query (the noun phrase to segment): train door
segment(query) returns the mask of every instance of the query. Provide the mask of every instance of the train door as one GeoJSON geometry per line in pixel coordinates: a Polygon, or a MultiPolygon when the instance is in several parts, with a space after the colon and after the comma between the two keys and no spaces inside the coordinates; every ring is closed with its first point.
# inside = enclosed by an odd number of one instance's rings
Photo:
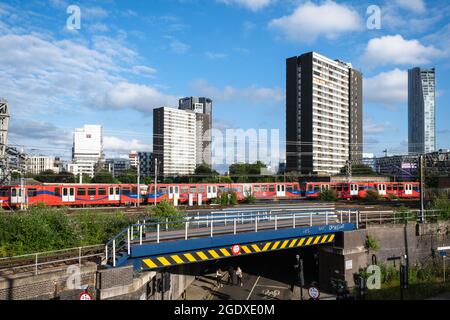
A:
{"type": "Polygon", "coordinates": [[[359,193],[358,186],[357,184],[351,184],[350,187],[350,195],[353,196],[358,196],[358,191],[359,193]]]}
{"type": "Polygon", "coordinates": [[[11,193],[10,200],[11,204],[16,204],[25,203],[25,196],[23,190],[20,188],[11,188],[11,193]]]}
{"type": "Polygon", "coordinates": [[[412,185],[410,184],[406,184],[405,187],[405,195],[412,195],[412,191],[413,191],[412,189],[412,185]]]}
{"type": "Polygon", "coordinates": [[[207,199],[210,199],[217,198],[217,186],[213,185],[208,185],[207,188],[207,199]]]}
{"type": "Polygon", "coordinates": [[[277,191],[277,197],[285,197],[286,195],[285,185],[277,185],[276,189],[277,191]]]}
{"type": "Polygon", "coordinates": [[[247,197],[249,195],[253,195],[253,189],[252,185],[246,184],[243,187],[243,193],[244,197],[247,197]]]}
{"type": "Polygon", "coordinates": [[[62,190],[62,202],[74,202],[75,200],[75,188],[71,187],[63,187],[62,190]]]}
{"type": "Polygon", "coordinates": [[[171,199],[171,200],[175,198],[179,199],[179,186],[169,186],[169,199],[171,199]]]}
{"type": "Polygon", "coordinates": [[[120,201],[120,188],[118,187],[109,187],[108,196],[108,200],[111,201],[120,201]]]}
{"type": "Polygon", "coordinates": [[[386,195],[386,184],[379,184],[378,183],[377,188],[379,195],[386,195]]]}

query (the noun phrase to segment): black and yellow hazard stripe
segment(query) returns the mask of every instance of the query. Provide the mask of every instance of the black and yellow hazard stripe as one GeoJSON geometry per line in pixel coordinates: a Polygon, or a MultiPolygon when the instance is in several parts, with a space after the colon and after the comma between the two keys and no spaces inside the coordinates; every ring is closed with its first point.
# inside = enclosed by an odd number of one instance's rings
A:
{"type": "MultiPolygon", "coordinates": [[[[218,248],[210,249],[186,252],[143,259],[142,264],[143,269],[149,270],[185,264],[194,263],[225,258],[233,256],[231,248],[218,248]]],[[[252,254],[300,247],[315,245],[326,244],[334,242],[335,234],[327,234],[325,235],[321,235],[289,239],[279,240],[268,242],[249,244],[241,245],[241,251],[240,255],[252,254]]]]}

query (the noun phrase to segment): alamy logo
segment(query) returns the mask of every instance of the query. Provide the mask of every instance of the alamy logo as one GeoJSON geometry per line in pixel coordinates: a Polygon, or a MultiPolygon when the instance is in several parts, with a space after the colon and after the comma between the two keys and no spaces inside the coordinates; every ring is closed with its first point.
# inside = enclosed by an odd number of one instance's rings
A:
{"type": "Polygon", "coordinates": [[[366,23],[367,29],[372,30],[380,30],[381,28],[381,10],[379,6],[375,5],[370,5],[367,9],[366,14],[369,15],[369,16],[366,23]]]}
{"type": "Polygon", "coordinates": [[[75,5],[71,5],[67,7],[66,13],[71,15],[67,18],[66,23],[66,25],[67,29],[72,30],[80,30],[81,28],[81,10],[79,6],[75,5]]]}

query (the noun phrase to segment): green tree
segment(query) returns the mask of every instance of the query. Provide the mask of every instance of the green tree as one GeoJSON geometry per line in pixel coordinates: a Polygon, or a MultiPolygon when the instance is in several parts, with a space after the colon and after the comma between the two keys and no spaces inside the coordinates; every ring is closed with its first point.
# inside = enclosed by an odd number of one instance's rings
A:
{"type": "Polygon", "coordinates": [[[318,198],[320,201],[325,201],[330,202],[337,201],[337,194],[335,190],[322,190],[319,195],[318,198]]]}
{"type": "Polygon", "coordinates": [[[219,173],[208,166],[204,165],[199,165],[198,167],[197,165],[194,175],[195,175],[193,179],[194,182],[217,182],[219,175],[219,173]]]}
{"type": "Polygon", "coordinates": [[[92,183],[97,183],[101,184],[106,183],[117,183],[117,182],[109,171],[105,170],[100,170],[102,171],[97,172],[93,178],[92,179],[92,183]]]}
{"type": "Polygon", "coordinates": [[[261,169],[268,167],[261,161],[258,161],[252,164],[246,163],[240,163],[232,164],[229,168],[229,173],[231,177],[234,182],[242,183],[251,182],[262,182],[275,179],[271,177],[261,175],[261,169]]]}
{"type": "Polygon", "coordinates": [[[122,173],[118,178],[119,181],[124,184],[136,184],[137,182],[137,169],[135,168],[130,168],[122,173]]]}
{"type": "MultiPolygon", "coordinates": [[[[363,164],[352,164],[351,167],[352,175],[355,176],[376,176],[377,174],[370,166],[363,164]]],[[[347,166],[343,167],[342,167],[340,171],[340,175],[347,175],[347,166]]]]}
{"type": "Polygon", "coordinates": [[[45,170],[36,176],[35,179],[36,180],[43,183],[56,183],[58,174],[57,174],[52,170],[45,170]]]}

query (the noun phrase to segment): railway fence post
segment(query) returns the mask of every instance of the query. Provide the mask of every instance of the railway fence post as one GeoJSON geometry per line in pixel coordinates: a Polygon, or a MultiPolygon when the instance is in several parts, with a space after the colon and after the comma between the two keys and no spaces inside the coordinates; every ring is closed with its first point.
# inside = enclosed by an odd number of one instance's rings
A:
{"type": "Polygon", "coordinates": [[[258,232],[258,218],[257,220],[258,216],[256,216],[255,219],[255,232],[258,232]]]}
{"type": "Polygon", "coordinates": [[[166,218],[166,231],[168,231],[168,218],[166,218]]]}
{"type": "Polygon", "coordinates": [[[143,239],[143,226],[142,223],[139,227],[140,237],[140,245],[142,245],[143,239]]]}
{"type": "Polygon", "coordinates": [[[197,226],[198,224],[197,228],[200,228],[200,221],[199,212],[197,212],[197,223],[198,221],[197,226]]]}
{"type": "Polygon", "coordinates": [[[296,216],[294,212],[293,217],[293,227],[295,230],[296,224],[296,216]]]}
{"type": "Polygon", "coordinates": [[[134,228],[135,227],[131,226],[131,231],[130,235],[129,240],[131,239],[131,241],[134,240],[134,228]]]}
{"type": "Polygon", "coordinates": [[[313,214],[314,213],[310,212],[310,227],[314,226],[313,225],[313,214]]]}
{"type": "Polygon", "coordinates": [[[82,247],[79,247],[79,266],[81,269],[81,265],[82,253],[82,247]]]}
{"type": "Polygon", "coordinates": [[[128,255],[130,255],[130,251],[131,243],[130,238],[131,240],[130,231],[130,226],[127,230],[127,251],[128,255]]]}
{"type": "Polygon", "coordinates": [[[351,211],[349,208],[348,213],[348,222],[351,223],[351,211]]]}
{"type": "Polygon", "coordinates": [[[185,240],[188,240],[188,232],[189,222],[187,221],[185,221],[185,240]]]}
{"type": "Polygon", "coordinates": [[[211,218],[210,228],[211,226],[210,231],[210,235],[212,239],[213,236],[213,221],[211,218]]]}
{"type": "Polygon", "coordinates": [[[106,264],[108,261],[108,245],[105,245],[105,252],[106,264]]]}
{"type": "Polygon", "coordinates": [[[275,215],[275,230],[279,229],[278,228],[278,217],[279,216],[275,215]]]}
{"type": "Polygon", "coordinates": [[[116,241],[114,238],[113,243],[112,251],[113,257],[112,255],[113,263],[113,267],[117,266],[116,265],[116,241]]]}
{"type": "Polygon", "coordinates": [[[234,234],[235,236],[237,231],[237,227],[236,222],[237,224],[236,218],[233,219],[234,229],[234,234]]]}
{"type": "Polygon", "coordinates": [[[359,227],[359,221],[360,217],[359,210],[356,210],[356,228],[358,231],[359,227]]]}
{"type": "Polygon", "coordinates": [[[160,224],[161,223],[157,222],[157,243],[160,243],[160,224]]]}
{"type": "Polygon", "coordinates": [[[342,225],[343,221],[343,214],[341,209],[340,211],[340,222],[342,225]]]}

